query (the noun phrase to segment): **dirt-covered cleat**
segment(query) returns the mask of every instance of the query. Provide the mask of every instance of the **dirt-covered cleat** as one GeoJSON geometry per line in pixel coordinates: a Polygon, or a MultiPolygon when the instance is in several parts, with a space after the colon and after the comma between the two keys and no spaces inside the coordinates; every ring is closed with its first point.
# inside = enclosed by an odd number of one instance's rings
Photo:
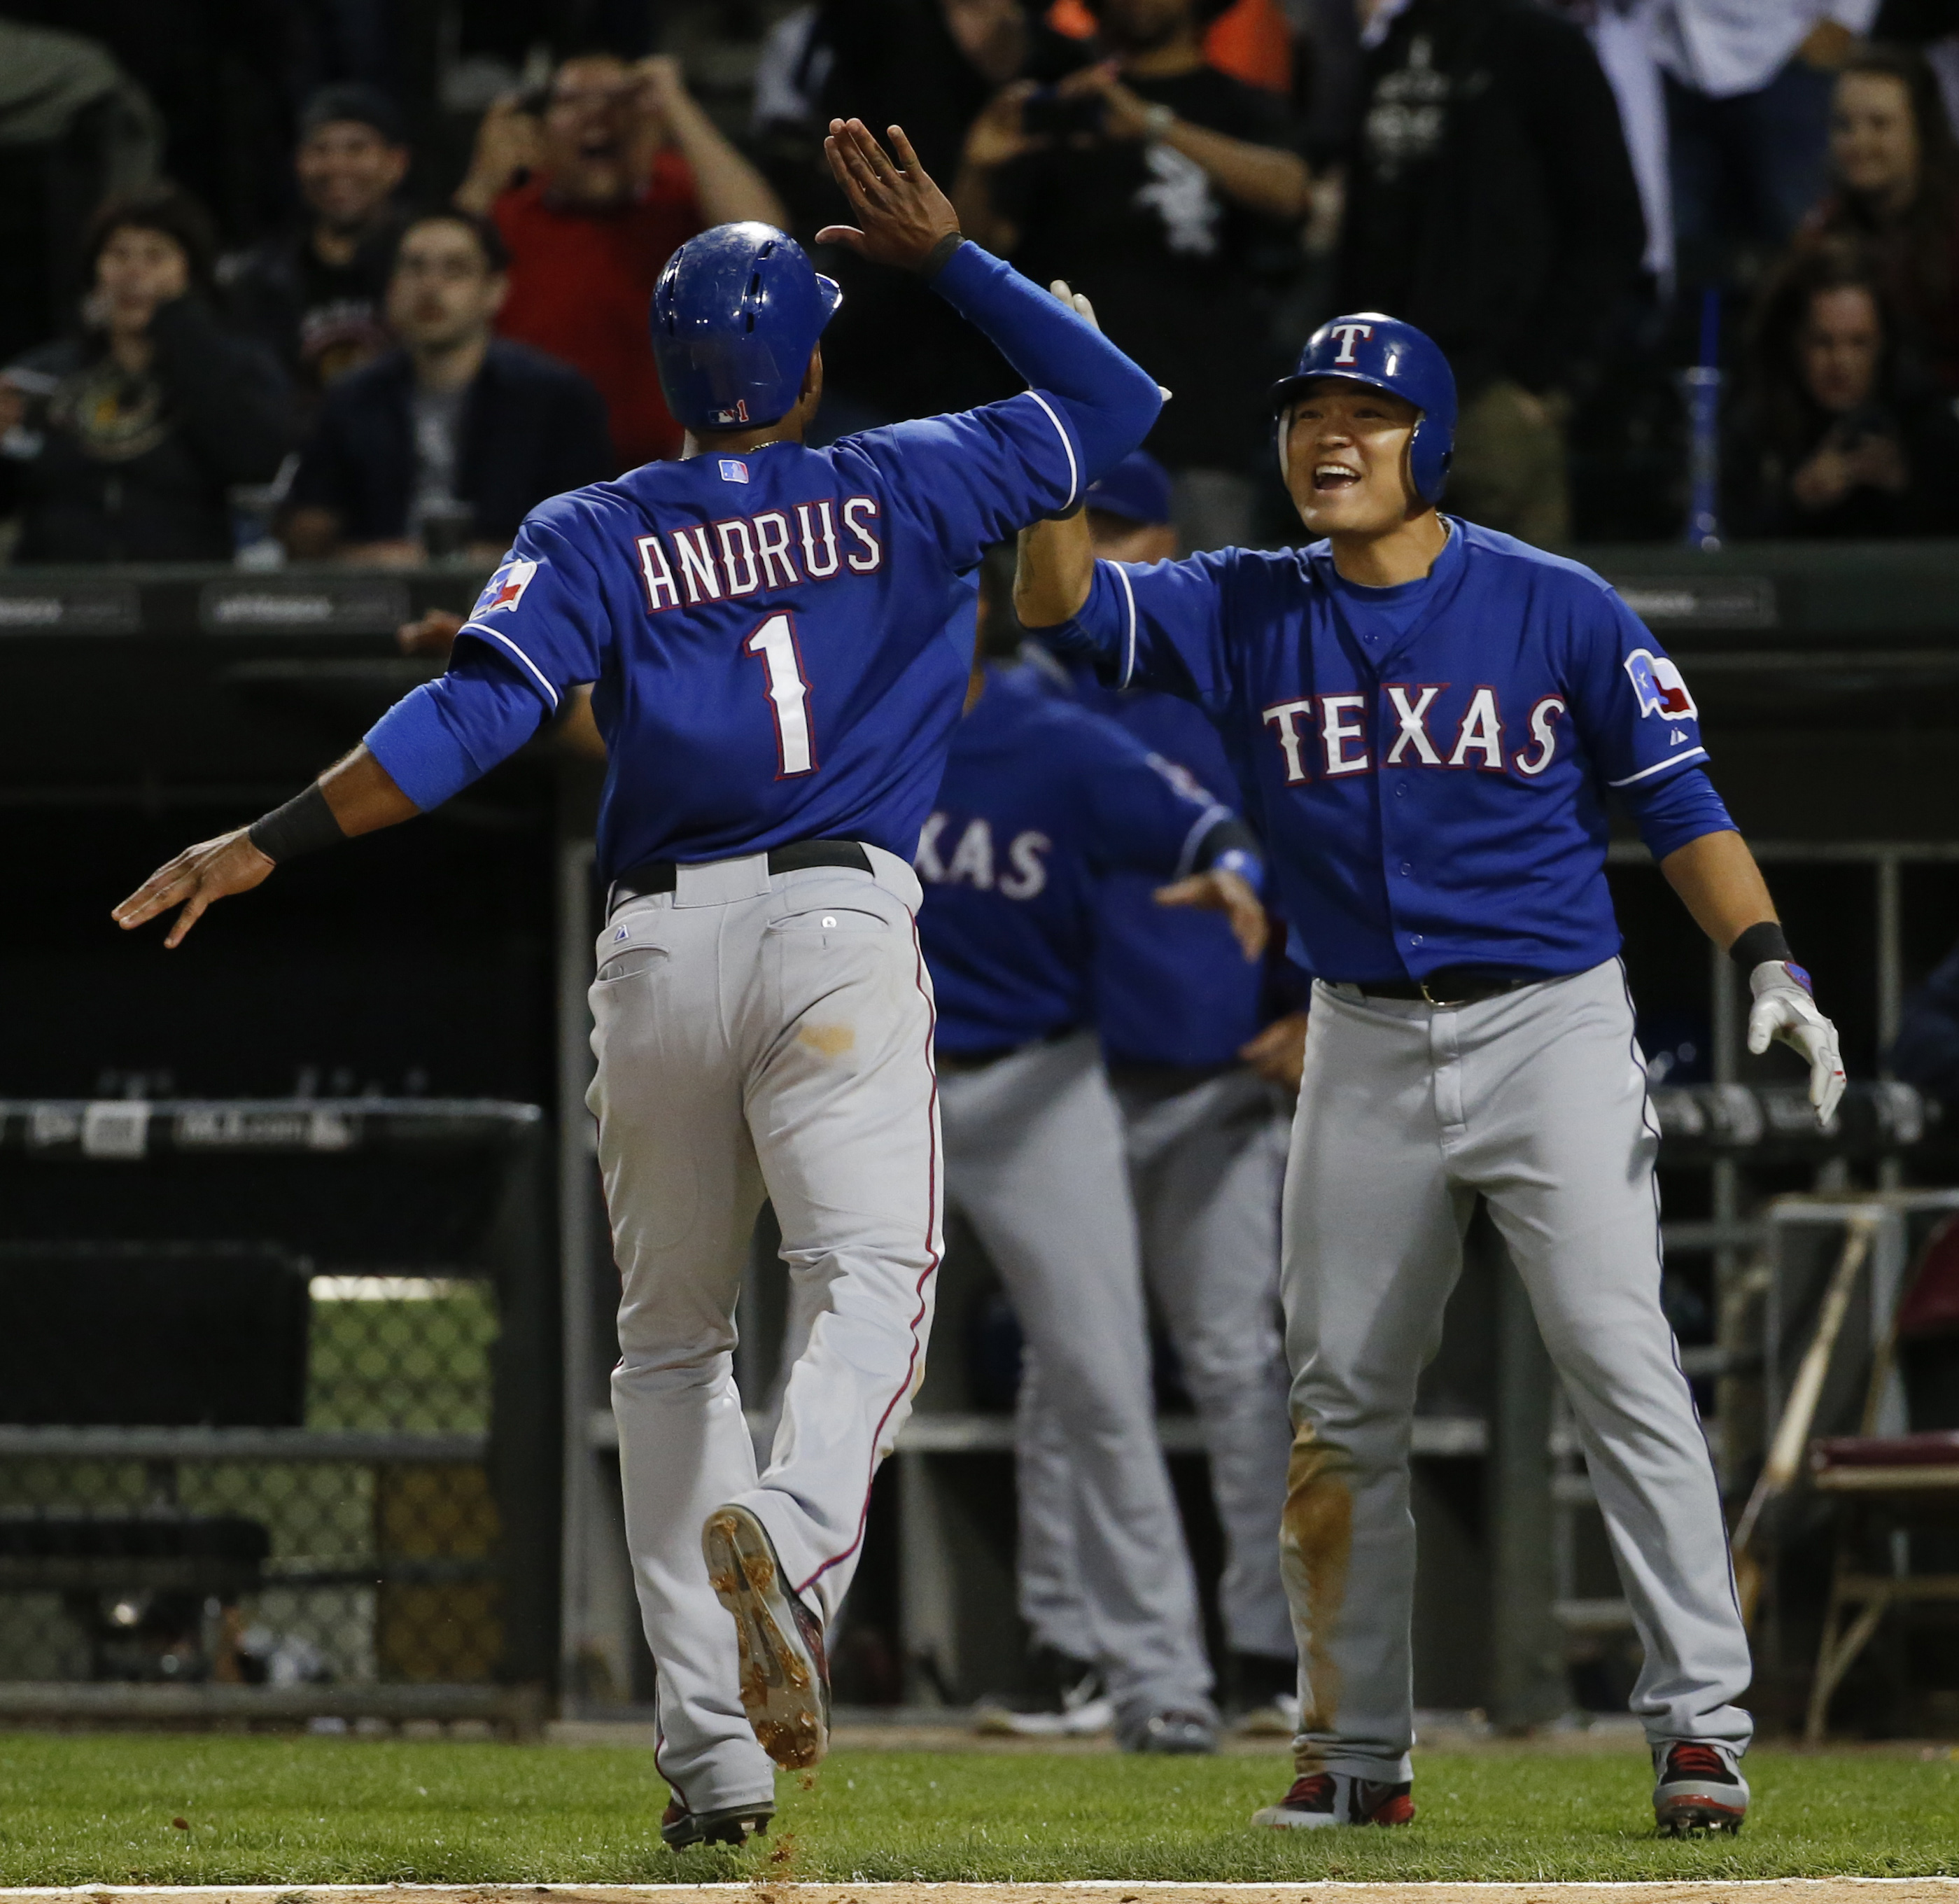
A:
{"type": "Polygon", "coordinates": [[[773,1815],[773,1806],[766,1802],[711,1810],[698,1813],[687,1810],[677,1798],[670,1801],[659,1826],[662,1840],[670,1848],[680,1849],[701,1844],[722,1844],[740,1848],[751,1837],[765,1834],[773,1815]]]}
{"type": "Polygon", "coordinates": [[[1218,1750],[1217,1726],[1206,1714],[1185,1710],[1167,1710],[1152,1713],[1133,1725],[1118,1727],[1117,1743],[1125,1752],[1160,1756],[1205,1756],[1218,1750]]]}
{"type": "Polygon", "coordinates": [[[1653,1801],[1657,1828],[1661,1836],[1683,1837],[1709,1832],[1738,1832],[1746,1817],[1750,1790],[1739,1772],[1736,1755],[1729,1747],[1712,1742],[1677,1741],[1654,1748],[1656,1781],[1653,1801]]]}
{"type": "Polygon", "coordinates": [[[789,1769],[814,1766],[827,1750],[830,1696],[821,1624],[790,1589],[769,1536],[754,1514],[733,1503],[713,1511],[703,1526],[703,1550],[710,1585],[736,1624],[739,1659],[739,1694],[751,1728],[771,1760],[789,1769]]]}
{"type": "Polygon", "coordinates": [[[1255,1813],[1251,1821],[1256,1826],[1281,1829],[1316,1829],[1342,1825],[1397,1826],[1411,1823],[1416,1816],[1409,1782],[1376,1783],[1344,1775],[1325,1772],[1300,1775],[1281,1801],[1255,1813]]]}

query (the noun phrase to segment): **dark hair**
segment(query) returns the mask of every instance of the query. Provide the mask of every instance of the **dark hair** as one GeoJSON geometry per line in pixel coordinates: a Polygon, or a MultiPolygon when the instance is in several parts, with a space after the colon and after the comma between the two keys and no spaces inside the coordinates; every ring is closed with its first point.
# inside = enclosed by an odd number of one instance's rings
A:
{"type": "Polygon", "coordinates": [[[1874,44],[1858,49],[1845,61],[1837,78],[1873,77],[1894,79],[1903,90],[1915,130],[1919,154],[1919,185],[1914,199],[1919,202],[1948,197],[1959,186],[1959,143],[1956,143],[1937,76],[1927,59],[1916,49],[1897,45],[1874,44]]]}
{"type": "Polygon", "coordinates": [[[84,238],[81,257],[85,281],[92,283],[100,254],[116,232],[129,228],[160,233],[175,241],[186,256],[192,288],[208,297],[212,294],[218,241],[215,224],[202,202],[183,187],[166,180],[105,202],[92,217],[84,238]]]}
{"type": "MultiPolygon", "coordinates": [[[[469,231],[475,240],[490,275],[503,275],[510,266],[510,252],[499,229],[491,219],[453,206],[427,211],[411,217],[403,227],[395,243],[395,256],[408,235],[418,228],[437,222],[459,225],[469,231]]],[[[390,275],[395,266],[391,260],[390,275]]]]}
{"type": "MultiPolygon", "coordinates": [[[[1234,5],[1236,0],[1193,0],[1192,21],[1199,29],[1207,29],[1234,5]]],[[[1104,0],[1082,0],[1085,10],[1100,23],[1104,0]]]]}
{"type": "Polygon", "coordinates": [[[358,82],[338,82],[319,87],[307,100],[301,114],[299,129],[301,139],[307,138],[328,124],[351,122],[368,126],[389,145],[400,147],[408,143],[405,120],[399,108],[389,96],[373,86],[358,82]]]}
{"type": "Polygon", "coordinates": [[[1770,278],[1757,305],[1750,329],[1749,378],[1745,398],[1757,432],[1767,444],[1789,459],[1805,453],[1815,434],[1820,416],[1804,381],[1800,355],[1802,333],[1818,297],[1834,291],[1856,289],[1869,296],[1878,315],[1883,339],[1876,380],[1877,393],[1888,396],[1896,386],[1899,329],[1885,288],[1857,246],[1840,240],[1817,244],[1793,254],[1770,278]]]}

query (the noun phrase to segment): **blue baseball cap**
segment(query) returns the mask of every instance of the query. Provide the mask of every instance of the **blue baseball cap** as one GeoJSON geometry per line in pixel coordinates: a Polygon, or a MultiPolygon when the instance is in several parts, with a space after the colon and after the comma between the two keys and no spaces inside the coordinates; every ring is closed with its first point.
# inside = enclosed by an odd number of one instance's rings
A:
{"type": "Polygon", "coordinates": [[[1172,483],[1169,474],[1154,457],[1140,449],[1130,453],[1086,489],[1084,497],[1086,507],[1145,526],[1167,525],[1172,520],[1172,483]]]}

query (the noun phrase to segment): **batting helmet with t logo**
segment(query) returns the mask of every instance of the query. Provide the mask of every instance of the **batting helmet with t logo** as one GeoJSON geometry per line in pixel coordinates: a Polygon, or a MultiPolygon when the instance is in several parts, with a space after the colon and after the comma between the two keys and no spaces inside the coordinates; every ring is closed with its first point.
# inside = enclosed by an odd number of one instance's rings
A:
{"type": "Polygon", "coordinates": [[[652,341],[662,391],[672,416],[689,430],[740,428],[773,424],[795,406],[813,349],[843,297],[837,283],[816,273],[801,246],[785,233],[757,221],[719,225],[686,242],[672,255],[656,284],[650,313],[652,341]]]}
{"type": "Polygon", "coordinates": [[[1414,326],[1378,313],[1365,312],[1335,317],[1316,330],[1300,354],[1294,373],[1272,386],[1272,398],[1278,424],[1278,448],[1281,475],[1286,473],[1287,414],[1309,383],[1326,377],[1346,379],[1389,393],[1415,405],[1421,412],[1409,444],[1410,475],[1418,495],[1431,504],[1440,500],[1451,460],[1458,406],[1455,380],[1447,359],[1431,339],[1414,326]]]}

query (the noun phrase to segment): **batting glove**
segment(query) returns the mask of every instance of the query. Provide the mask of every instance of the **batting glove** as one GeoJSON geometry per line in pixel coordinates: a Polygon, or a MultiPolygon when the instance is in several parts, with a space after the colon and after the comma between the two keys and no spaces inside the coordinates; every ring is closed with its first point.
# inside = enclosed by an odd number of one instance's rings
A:
{"type": "Polygon", "coordinates": [[[1810,1066],[1809,1096],[1820,1127],[1827,1127],[1846,1087],[1836,1028],[1815,1003],[1807,974],[1800,967],[1780,960],[1766,960],[1754,966],[1748,979],[1754,1000],[1748,1021],[1748,1047],[1751,1054],[1761,1055],[1774,1040],[1785,1043],[1805,1058],[1810,1066]]]}

